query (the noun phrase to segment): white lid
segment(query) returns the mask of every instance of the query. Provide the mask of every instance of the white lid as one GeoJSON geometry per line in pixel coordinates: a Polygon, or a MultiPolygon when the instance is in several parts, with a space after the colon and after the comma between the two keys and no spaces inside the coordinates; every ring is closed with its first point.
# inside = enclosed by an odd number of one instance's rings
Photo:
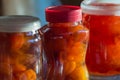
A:
{"type": "Polygon", "coordinates": [[[19,15],[15,15],[17,16],[4,16],[0,17],[0,32],[26,32],[38,30],[41,26],[39,19],[35,17],[31,16],[19,15]]]}
{"type": "Polygon", "coordinates": [[[120,0],[96,0],[96,2],[101,3],[106,3],[119,4],[120,2],[120,0]]]}

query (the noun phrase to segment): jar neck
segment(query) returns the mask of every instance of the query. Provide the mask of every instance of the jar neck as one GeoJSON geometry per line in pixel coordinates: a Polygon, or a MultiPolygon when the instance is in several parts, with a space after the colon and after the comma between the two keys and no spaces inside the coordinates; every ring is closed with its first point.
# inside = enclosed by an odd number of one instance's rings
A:
{"type": "Polygon", "coordinates": [[[60,23],[56,23],[48,22],[48,27],[72,27],[77,26],[81,24],[81,21],[76,21],[78,22],[66,22],[62,23],[64,22],[60,23]]]}

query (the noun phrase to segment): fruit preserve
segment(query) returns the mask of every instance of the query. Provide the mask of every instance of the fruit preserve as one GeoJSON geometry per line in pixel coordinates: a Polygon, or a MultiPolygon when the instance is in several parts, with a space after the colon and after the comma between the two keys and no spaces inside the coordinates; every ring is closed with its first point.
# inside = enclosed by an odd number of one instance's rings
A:
{"type": "Polygon", "coordinates": [[[83,24],[90,29],[90,36],[88,48],[86,58],[86,62],[88,70],[90,74],[91,75],[95,77],[96,76],[98,76],[98,78],[93,78],[93,80],[120,80],[120,18],[119,9],[120,11],[119,0],[118,3],[113,3],[114,1],[103,0],[99,1],[95,0],[94,1],[90,0],[91,2],[89,2],[86,0],[82,2],[83,16],[83,24]],[[102,78],[103,77],[105,78],[102,78]]]}
{"type": "Polygon", "coordinates": [[[4,17],[0,17],[0,80],[42,80],[41,71],[42,73],[42,60],[41,53],[40,36],[38,30],[40,27],[40,23],[38,19],[34,17],[28,16],[2,16],[4,17]]]}
{"type": "Polygon", "coordinates": [[[42,38],[44,57],[44,65],[42,66],[46,65],[43,69],[47,71],[44,71],[44,79],[47,80],[88,80],[88,74],[87,69],[85,63],[85,58],[88,41],[89,32],[87,28],[81,25],[81,11],[80,7],[76,6],[68,6],[64,5],[62,6],[55,6],[46,8],[46,19],[49,23],[41,29],[42,33],[42,38]]]}

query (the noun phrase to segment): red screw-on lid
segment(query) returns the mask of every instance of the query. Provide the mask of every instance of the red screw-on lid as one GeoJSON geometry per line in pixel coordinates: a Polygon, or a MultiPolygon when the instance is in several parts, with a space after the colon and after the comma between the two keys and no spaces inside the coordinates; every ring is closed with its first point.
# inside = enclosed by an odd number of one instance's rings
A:
{"type": "Polygon", "coordinates": [[[72,22],[81,21],[82,17],[81,8],[78,6],[64,5],[60,5],[62,6],[53,6],[46,8],[45,13],[46,11],[46,20],[49,22],[72,22]]]}

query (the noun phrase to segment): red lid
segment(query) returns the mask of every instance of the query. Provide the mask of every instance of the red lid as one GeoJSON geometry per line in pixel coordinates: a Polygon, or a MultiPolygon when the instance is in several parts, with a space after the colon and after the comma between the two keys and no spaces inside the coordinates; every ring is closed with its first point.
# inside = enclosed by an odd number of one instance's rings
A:
{"type": "Polygon", "coordinates": [[[81,8],[78,6],[63,5],[62,5],[60,6],[53,6],[46,8],[46,20],[49,22],[72,22],[81,21],[82,16],[81,12],[81,8]]]}

